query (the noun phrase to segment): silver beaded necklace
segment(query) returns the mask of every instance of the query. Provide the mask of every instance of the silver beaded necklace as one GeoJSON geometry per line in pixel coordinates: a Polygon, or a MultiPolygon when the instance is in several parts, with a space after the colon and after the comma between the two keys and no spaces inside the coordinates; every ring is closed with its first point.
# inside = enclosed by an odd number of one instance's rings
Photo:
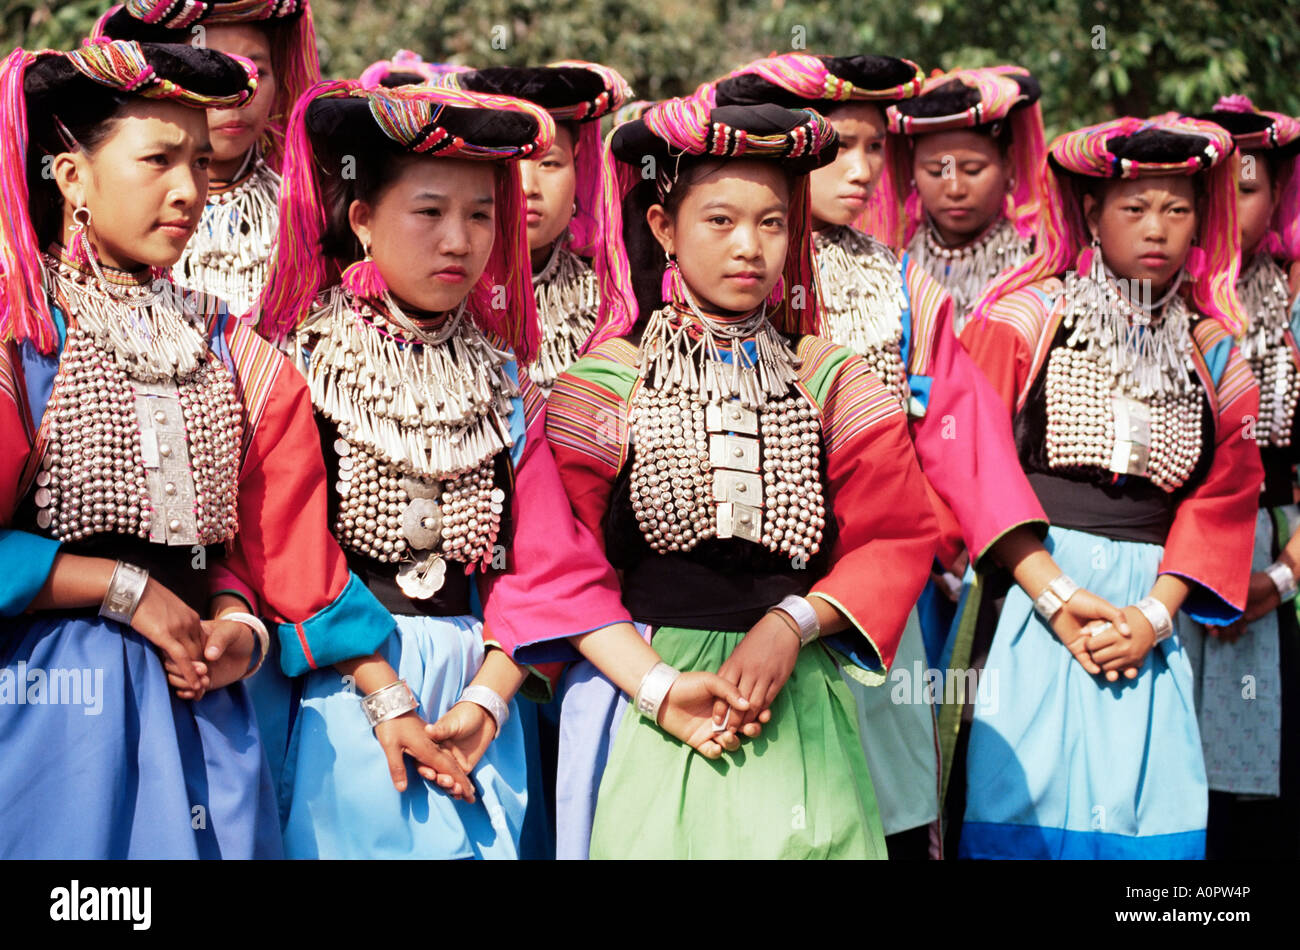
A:
{"type": "Polygon", "coordinates": [[[546,266],[532,280],[541,329],[541,339],[537,357],[528,367],[529,376],[547,396],[559,375],[573,363],[594,329],[599,308],[599,291],[594,271],[566,246],[568,238],[567,233],[555,242],[546,266]]]}
{"type": "Polygon", "coordinates": [[[1027,257],[1032,243],[1030,239],[1020,237],[1009,220],[1002,216],[982,235],[971,243],[958,247],[950,247],[942,244],[927,214],[926,224],[915,233],[908,249],[909,254],[948,291],[954,301],[954,332],[960,334],[977,302],[990,282],[1006,269],[1021,264],[1027,257]]]}
{"type": "Polygon", "coordinates": [[[1049,466],[1054,469],[1089,469],[1148,478],[1160,489],[1171,492],[1187,482],[1202,452],[1202,397],[1191,360],[1192,342],[1188,308],[1178,291],[1182,275],[1150,309],[1135,306],[1123,296],[1097,250],[1090,274],[1067,273],[1064,279],[1062,323],[1069,331],[1063,345],[1053,348],[1046,366],[1046,447],[1049,466]]]}
{"type": "Polygon", "coordinates": [[[898,260],[884,244],[850,227],[827,227],[814,235],[821,297],[819,301],[823,322],[823,335],[861,355],[906,409],[910,395],[906,371],[901,353],[903,311],[907,304],[898,260]]]}
{"type": "Polygon", "coordinates": [[[237,529],[238,474],[244,415],[228,368],[210,351],[196,324],[194,300],[163,277],[149,287],[124,281],[117,290],[91,254],[89,275],[51,256],[44,257],[43,276],[46,289],[70,319],[44,422],[45,447],[34,495],[37,525],[61,540],[78,541],[100,532],[134,535],[154,543],[173,545],[214,544],[233,537],[237,529]]]}
{"type": "Polygon", "coordinates": [[[1258,251],[1237,281],[1236,290],[1249,319],[1247,330],[1239,341],[1241,352],[1249,363],[1261,387],[1260,419],[1255,436],[1263,444],[1281,447],[1290,446],[1296,405],[1300,395],[1300,378],[1290,346],[1286,343],[1286,332],[1290,324],[1289,315],[1290,292],[1285,273],[1269,253],[1258,251]]]}
{"type": "Polygon", "coordinates": [[[820,472],[821,429],[819,412],[796,387],[798,358],[767,319],[765,307],[733,323],[705,316],[684,286],[686,302],[697,322],[691,323],[669,306],[650,316],[643,338],[638,367],[642,383],[631,398],[629,424],[635,448],[630,483],[630,503],[648,545],[658,553],[691,551],[701,540],[739,538],[794,559],[807,559],[819,551],[826,515],[820,472]],[[731,363],[722,359],[723,342],[730,344],[731,363]],[[752,358],[745,348],[747,343],[755,347],[752,358]]]}
{"type": "Polygon", "coordinates": [[[249,153],[252,169],[245,179],[223,192],[210,194],[196,230],[173,269],[173,276],[179,284],[209,293],[226,301],[233,313],[246,313],[255,304],[264,286],[278,231],[278,198],[281,180],[256,149],[249,153]]]}
{"type": "Polygon", "coordinates": [[[385,293],[383,312],[338,286],[324,293],[298,333],[299,360],[310,349],[307,376],[314,406],[337,426],[340,435],[334,445],[340,476],[334,487],[340,500],[334,531],[343,546],[380,561],[401,564],[396,579],[403,592],[415,599],[431,598],[444,585],[448,559],[470,565],[492,559],[506,495],[495,483],[495,458],[512,444],[509,420],[519,390],[505,368],[512,354],[493,345],[466,315],[466,301],[433,333],[420,327],[385,293]]]}

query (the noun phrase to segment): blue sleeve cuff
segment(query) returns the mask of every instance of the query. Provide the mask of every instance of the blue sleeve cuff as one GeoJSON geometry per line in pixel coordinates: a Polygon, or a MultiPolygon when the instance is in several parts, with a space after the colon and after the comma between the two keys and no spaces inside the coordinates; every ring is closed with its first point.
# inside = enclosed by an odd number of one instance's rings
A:
{"type": "Polygon", "coordinates": [[[6,580],[0,588],[0,616],[13,617],[23,613],[42,588],[49,576],[54,559],[61,545],[59,541],[28,532],[9,529],[0,529],[0,570],[6,580]]]}
{"type": "Polygon", "coordinates": [[[348,582],[340,595],[330,605],[302,622],[277,624],[281,668],[287,676],[296,676],[349,659],[372,654],[397,628],[392,616],[355,574],[350,573],[348,582]]]}
{"type": "Polygon", "coordinates": [[[1187,576],[1170,572],[1190,584],[1191,588],[1180,610],[1190,618],[1203,625],[1225,626],[1239,620],[1243,615],[1243,611],[1234,607],[1211,589],[1187,576]]]}

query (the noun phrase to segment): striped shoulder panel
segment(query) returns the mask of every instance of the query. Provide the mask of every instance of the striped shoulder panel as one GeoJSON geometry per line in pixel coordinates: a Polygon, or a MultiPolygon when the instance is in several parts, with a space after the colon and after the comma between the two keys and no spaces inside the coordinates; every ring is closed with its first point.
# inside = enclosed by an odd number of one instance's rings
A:
{"type": "Polygon", "coordinates": [[[1030,350],[1035,349],[1050,318],[1061,287],[1060,281],[1054,278],[1021,289],[1000,298],[988,312],[986,319],[1009,327],[1021,336],[1030,350]]]}
{"type": "Polygon", "coordinates": [[[518,378],[520,393],[524,411],[524,425],[525,431],[530,431],[534,423],[542,414],[546,406],[546,399],[525,368],[520,368],[516,362],[516,369],[518,378]]]}
{"type": "MultiPolygon", "coordinates": [[[[934,351],[934,342],[943,309],[946,303],[951,311],[951,297],[939,282],[911,258],[907,256],[902,272],[909,300],[912,327],[908,373],[915,375],[929,375],[929,370],[934,351]]],[[[950,311],[947,332],[951,332],[951,315],[950,311]]]]}
{"type": "Polygon", "coordinates": [[[1211,372],[1215,387],[1215,393],[1220,413],[1258,384],[1247,361],[1241,355],[1230,333],[1215,319],[1200,319],[1193,327],[1193,337],[1211,372]]]}
{"type": "MultiPolygon", "coordinates": [[[[624,360],[627,352],[611,344],[623,341],[612,341],[602,344],[576,362],[558,378],[546,402],[546,428],[548,439],[554,446],[584,454],[614,472],[620,469],[626,457],[628,434],[628,399],[637,379],[634,370],[624,360]]],[[[630,348],[634,358],[635,348],[630,348]]]]}
{"type": "Polygon", "coordinates": [[[10,342],[0,343],[0,397],[10,398],[17,405],[21,405],[18,380],[13,362],[19,358],[16,349],[17,344],[10,342]]]}
{"type": "Polygon", "coordinates": [[[866,362],[846,348],[819,337],[805,336],[798,341],[796,352],[800,359],[799,375],[802,383],[821,409],[825,449],[828,454],[849,443],[853,438],[891,417],[905,418],[899,401],[870,370],[866,362]]]}
{"type": "Polygon", "coordinates": [[[617,363],[630,368],[636,367],[639,349],[629,341],[623,338],[616,338],[602,343],[585,355],[589,358],[617,363]]]}
{"type": "Polygon", "coordinates": [[[257,430],[279,372],[287,363],[287,359],[249,325],[233,318],[227,318],[225,336],[235,367],[236,393],[246,411],[246,422],[241,455],[245,455],[251,443],[253,433],[257,430]]]}

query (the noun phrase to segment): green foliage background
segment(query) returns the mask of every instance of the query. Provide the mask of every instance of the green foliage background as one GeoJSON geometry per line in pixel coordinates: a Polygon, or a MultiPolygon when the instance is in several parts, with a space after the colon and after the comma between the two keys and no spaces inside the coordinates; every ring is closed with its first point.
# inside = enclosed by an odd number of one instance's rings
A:
{"type": "MultiPolygon", "coordinates": [[[[879,52],[907,56],[928,69],[1016,62],[1029,68],[1042,80],[1048,133],[1118,115],[1207,110],[1219,95],[1244,91],[1261,107],[1300,115],[1300,0],[1152,0],[1005,0],[995,3],[952,0],[758,0],[510,0],[383,2],[376,0],[314,0],[323,69],[327,76],[355,76],[367,64],[405,46],[432,60],[476,65],[535,64],[566,57],[599,60],[623,70],[641,99],[688,93],[699,83],[764,53],[794,49],[840,54],[879,52]]],[[[0,0],[0,48],[68,48],[82,37],[105,6],[102,0],[0,0]]]]}

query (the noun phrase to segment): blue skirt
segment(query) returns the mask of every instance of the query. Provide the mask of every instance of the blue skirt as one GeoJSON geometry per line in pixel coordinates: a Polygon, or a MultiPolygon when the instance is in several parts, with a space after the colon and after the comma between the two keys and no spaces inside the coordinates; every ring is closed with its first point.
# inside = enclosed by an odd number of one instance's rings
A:
{"type": "MultiPolygon", "coordinates": [[[[1153,648],[1136,679],[1111,684],[1086,672],[1037,615],[1025,591],[1013,585],[1004,602],[984,672],[968,746],[967,803],[959,856],[973,858],[1126,858],[1203,859],[1208,793],[1193,697],[1192,671],[1178,634],[1153,648]]],[[[1085,532],[1052,527],[1045,543],[1059,566],[1079,584],[1118,606],[1131,605],[1150,593],[1162,555],[1162,546],[1133,542],[1118,542],[1085,532]]]]}
{"type": "Polygon", "coordinates": [[[0,752],[0,858],[116,859],[131,858],[278,858],[282,854],[273,787],[251,703],[242,683],[209,694],[196,703],[177,699],[169,688],[157,650],[136,631],[88,613],[75,615],[44,613],[0,620],[0,752]]]}
{"type": "MultiPolygon", "coordinates": [[[[408,790],[399,793],[392,785],[386,758],[365,717],[356,687],[330,666],[291,681],[269,663],[257,677],[257,707],[267,730],[283,736],[282,759],[277,765],[285,854],[291,858],[411,858],[416,859],[517,858],[527,801],[524,734],[514,701],[505,727],[470,774],[478,792],[475,804],[460,803],[419,775],[412,760],[407,756],[408,790]]],[[[484,654],[480,622],[472,617],[395,616],[398,628],[377,650],[412,688],[424,719],[433,723],[452,707],[482,665],[484,654]]]]}

